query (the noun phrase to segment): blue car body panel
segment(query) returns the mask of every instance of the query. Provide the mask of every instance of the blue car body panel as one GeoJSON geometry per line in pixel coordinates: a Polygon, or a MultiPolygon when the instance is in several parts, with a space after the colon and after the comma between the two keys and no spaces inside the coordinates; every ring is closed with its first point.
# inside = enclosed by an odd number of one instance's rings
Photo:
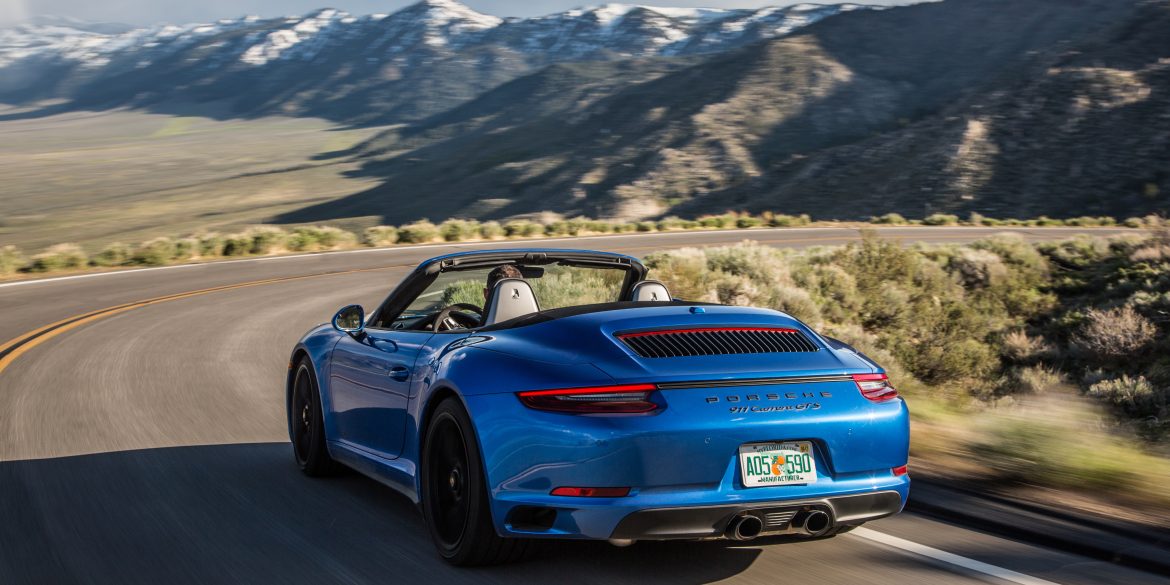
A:
{"type": "MultiPolygon", "coordinates": [[[[877,365],[848,346],[819,335],[794,318],[773,310],[706,305],[699,312],[677,302],[582,313],[506,328],[441,333],[373,330],[360,337],[342,333],[325,324],[311,331],[296,345],[293,360],[309,357],[320,388],[329,455],[419,501],[418,462],[428,408],[446,396],[458,397],[471,417],[480,448],[495,525],[501,535],[610,539],[625,519],[648,510],[760,505],[879,493],[896,495],[894,506],[879,515],[897,512],[907,499],[910,478],[891,471],[906,464],[909,444],[909,416],[903,399],[872,403],[848,376],[883,372],[877,365]],[[623,332],[694,327],[749,326],[796,328],[818,347],[814,352],[642,358],[615,336],[623,332]],[[668,384],[651,395],[660,408],[647,415],[581,415],[530,409],[518,399],[516,392],[631,383],[668,384]],[[745,488],[740,479],[738,449],[742,444],[799,440],[813,443],[818,479],[814,484],[745,488]],[[633,488],[626,498],[553,497],[549,491],[560,486],[627,486],[633,488]],[[555,524],[536,530],[511,522],[513,511],[527,506],[557,510],[555,524]]],[[[457,254],[437,260],[459,259],[474,254],[457,254]]],[[[662,532],[662,538],[686,536],[662,532]]]]}

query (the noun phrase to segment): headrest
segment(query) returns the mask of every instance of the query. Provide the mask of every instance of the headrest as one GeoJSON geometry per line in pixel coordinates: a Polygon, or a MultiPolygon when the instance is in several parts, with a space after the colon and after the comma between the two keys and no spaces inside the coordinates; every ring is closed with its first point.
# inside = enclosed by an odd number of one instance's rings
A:
{"type": "Polygon", "coordinates": [[[647,280],[636,283],[633,287],[628,300],[635,301],[660,302],[672,301],[672,299],[668,290],[661,282],[650,280],[647,280]]]}
{"type": "Polygon", "coordinates": [[[536,312],[540,310],[532,288],[527,282],[521,279],[503,279],[497,283],[490,296],[489,304],[483,325],[491,325],[536,312]]]}

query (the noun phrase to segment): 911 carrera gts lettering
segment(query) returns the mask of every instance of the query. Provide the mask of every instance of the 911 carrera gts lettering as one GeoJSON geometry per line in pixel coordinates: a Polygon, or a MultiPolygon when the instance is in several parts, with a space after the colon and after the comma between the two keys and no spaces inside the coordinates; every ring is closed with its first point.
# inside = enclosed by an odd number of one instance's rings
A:
{"type": "Polygon", "coordinates": [[[801,403],[803,404],[791,405],[763,406],[746,406],[730,407],[729,411],[732,413],[749,413],[747,412],[761,413],[793,411],[816,410],[821,408],[821,403],[801,403]]]}

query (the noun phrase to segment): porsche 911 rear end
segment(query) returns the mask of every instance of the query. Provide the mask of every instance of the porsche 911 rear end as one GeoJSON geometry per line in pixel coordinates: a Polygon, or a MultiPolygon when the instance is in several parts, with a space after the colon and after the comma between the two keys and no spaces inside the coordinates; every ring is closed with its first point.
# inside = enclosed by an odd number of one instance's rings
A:
{"type": "Polygon", "coordinates": [[[763,535],[825,535],[900,511],[908,494],[907,460],[909,428],[907,407],[883,372],[861,354],[819,336],[788,316],[771,311],[726,307],[664,306],[578,315],[495,335],[479,349],[507,354],[500,371],[486,375],[507,377],[506,370],[531,369],[512,390],[466,397],[482,444],[497,529],[504,535],[607,539],[619,544],[643,539],[752,538],[763,535]],[[568,383],[537,386],[560,372],[568,383]],[[514,358],[532,353],[529,363],[514,358]]]}

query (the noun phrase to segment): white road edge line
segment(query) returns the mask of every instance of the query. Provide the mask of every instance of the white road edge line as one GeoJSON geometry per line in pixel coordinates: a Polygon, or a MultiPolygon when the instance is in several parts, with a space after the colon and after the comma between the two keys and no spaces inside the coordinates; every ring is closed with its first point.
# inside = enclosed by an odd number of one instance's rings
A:
{"type": "Polygon", "coordinates": [[[862,527],[858,527],[848,534],[857,537],[903,550],[915,554],[953,565],[978,573],[1021,585],[1059,585],[1052,582],[951,553],[862,527]]]}
{"type": "MultiPolygon", "coordinates": [[[[861,231],[852,227],[814,226],[804,227],[748,229],[681,230],[677,231],[541,238],[500,241],[492,240],[469,242],[451,242],[331,251],[205,262],[101,272],[0,283],[0,288],[12,287],[153,271],[170,270],[241,263],[287,260],[318,256],[402,251],[423,248],[498,246],[504,248],[539,248],[541,242],[556,242],[569,240],[582,241],[602,239],[618,239],[654,236],[697,236],[722,234],[730,232],[744,232],[744,239],[751,239],[750,234],[827,230],[844,230],[861,231]],[[525,242],[533,245],[524,246],[525,242]]],[[[996,228],[979,226],[951,226],[944,228],[933,226],[919,226],[911,229],[943,229],[950,231],[996,230],[996,228]]],[[[1032,235],[1028,228],[1005,227],[997,230],[1032,235]]],[[[1050,227],[1045,230],[1082,232],[1082,228],[1050,227]]],[[[888,226],[894,230],[908,226],[888,226]]],[[[1109,231],[1114,228],[1102,228],[1109,231]]]]}

